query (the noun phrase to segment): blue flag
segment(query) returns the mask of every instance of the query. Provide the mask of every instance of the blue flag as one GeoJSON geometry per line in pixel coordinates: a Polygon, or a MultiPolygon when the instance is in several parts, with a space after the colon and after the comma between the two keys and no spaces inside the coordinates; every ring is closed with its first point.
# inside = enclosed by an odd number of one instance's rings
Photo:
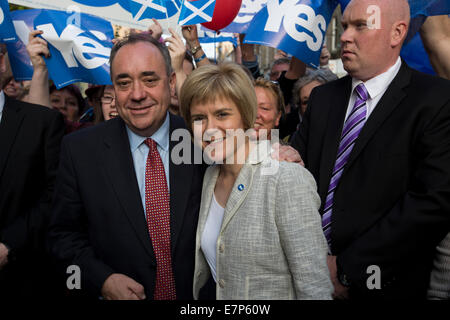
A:
{"type": "Polygon", "coordinates": [[[193,25],[205,22],[210,22],[212,19],[215,7],[215,0],[199,0],[191,1],[185,0],[183,3],[180,14],[178,22],[179,25],[193,25]]]}
{"type": "Polygon", "coordinates": [[[219,36],[215,31],[211,31],[211,30],[203,27],[202,25],[198,24],[197,26],[198,34],[198,38],[200,43],[214,43],[227,42],[225,41],[231,42],[235,47],[237,44],[237,40],[232,33],[224,32],[220,32],[219,36]]]}
{"type": "Polygon", "coordinates": [[[60,88],[71,83],[81,81],[99,84],[111,84],[108,64],[109,56],[112,45],[113,31],[110,23],[100,18],[85,14],[81,14],[79,20],[73,21],[72,16],[64,12],[49,10],[34,9],[30,10],[18,10],[11,13],[19,40],[13,43],[7,43],[10,61],[14,78],[19,81],[32,79],[33,69],[26,48],[29,32],[34,29],[44,30],[42,37],[47,41],[51,56],[46,62],[49,72],[49,78],[53,80],[56,86],[60,88]],[[74,24],[71,22],[80,22],[74,24]]]}
{"type": "Polygon", "coordinates": [[[330,0],[269,0],[264,8],[256,14],[248,28],[244,42],[258,44],[277,48],[295,56],[306,64],[315,68],[319,67],[320,54],[328,24],[337,5],[337,2],[330,0]]]}
{"type": "Polygon", "coordinates": [[[52,10],[43,10],[34,20],[34,28],[43,31],[42,38],[48,42],[49,50],[52,57],[45,59],[49,72],[49,74],[58,89],[72,83],[81,81],[98,84],[111,84],[109,70],[109,58],[114,34],[111,24],[105,20],[98,17],[80,13],[79,25],[75,24],[71,20],[71,15],[65,12],[52,10]]]}
{"type": "Polygon", "coordinates": [[[17,40],[15,30],[10,16],[9,7],[7,0],[0,0],[0,42],[14,42],[17,40]]]}
{"type": "Polygon", "coordinates": [[[242,0],[241,8],[232,23],[225,27],[223,31],[227,32],[236,33],[240,33],[245,34],[247,30],[249,25],[256,13],[257,13],[267,4],[268,0],[242,0]]]}
{"type": "Polygon", "coordinates": [[[18,10],[11,12],[11,17],[14,23],[15,30],[18,38],[15,42],[7,43],[7,50],[8,50],[11,67],[15,80],[20,81],[31,80],[33,73],[33,67],[25,46],[28,44],[28,36],[30,31],[33,30],[33,22],[36,16],[40,14],[42,10],[38,9],[31,9],[29,10],[18,10]]]}
{"type": "Polygon", "coordinates": [[[124,9],[132,14],[133,18],[137,21],[154,18],[159,19],[165,19],[173,16],[180,11],[181,4],[181,0],[73,0],[73,1],[84,5],[96,7],[105,7],[113,5],[117,3],[124,9]]]}

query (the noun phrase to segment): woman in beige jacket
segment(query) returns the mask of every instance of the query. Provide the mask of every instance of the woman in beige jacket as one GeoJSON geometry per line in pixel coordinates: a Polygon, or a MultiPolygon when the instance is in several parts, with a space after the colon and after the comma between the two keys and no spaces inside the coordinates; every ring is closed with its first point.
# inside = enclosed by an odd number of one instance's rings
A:
{"type": "Polygon", "coordinates": [[[326,261],[327,247],[321,226],[321,220],[318,210],[320,202],[312,175],[299,164],[274,161],[270,155],[270,141],[255,142],[251,137],[257,136],[244,131],[253,127],[256,115],[257,102],[252,82],[239,65],[229,63],[218,66],[204,66],[194,71],[183,84],[180,96],[181,112],[196,141],[203,148],[205,160],[214,163],[207,169],[204,180],[197,232],[194,283],[194,297],[198,300],[200,290],[212,278],[216,284],[215,293],[216,299],[331,299],[332,287],[326,261]]]}

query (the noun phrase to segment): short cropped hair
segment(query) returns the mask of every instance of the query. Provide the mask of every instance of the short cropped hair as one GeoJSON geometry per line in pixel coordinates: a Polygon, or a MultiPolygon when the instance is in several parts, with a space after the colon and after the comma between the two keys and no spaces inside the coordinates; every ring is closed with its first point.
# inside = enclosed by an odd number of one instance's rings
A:
{"type": "Polygon", "coordinates": [[[283,94],[279,86],[276,82],[269,80],[266,79],[262,77],[258,77],[254,82],[254,86],[263,88],[269,91],[275,98],[276,102],[276,106],[278,113],[281,113],[282,117],[285,115],[285,104],[283,94]]]}
{"type": "Polygon", "coordinates": [[[322,84],[333,81],[339,79],[331,70],[323,69],[314,70],[309,72],[304,76],[300,78],[295,82],[292,93],[294,102],[296,105],[300,105],[300,101],[299,94],[301,89],[305,86],[312,82],[316,81],[322,84]]]}
{"type": "Polygon", "coordinates": [[[251,80],[239,64],[228,62],[218,65],[205,65],[194,70],[187,78],[181,88],[180,95],[180,112],[192,134],[191,105],[199,103],[209,103],[213,102],[217,99],[226,99],[231,101],[237,106],[243,121],[245,130],[253,128],[257,112],[257,102],[254,87],[251,80]]]}
{"type": "Polygon", "coordinates": [[[166,46],[155,39],[148,33],[140,33],[132,32],[127,36],[118,40],[114,45],[111,51],[110,56],[109,62],[111,70],[112,75],[112,65],[115,57],[117,53],[120,49],[126,45],[139,43],[140,42],[149,43],[155,46],[161,53],[164,59],[167,75],[169,78],[172,72],[171,60],[169,52],[166,46]]]}

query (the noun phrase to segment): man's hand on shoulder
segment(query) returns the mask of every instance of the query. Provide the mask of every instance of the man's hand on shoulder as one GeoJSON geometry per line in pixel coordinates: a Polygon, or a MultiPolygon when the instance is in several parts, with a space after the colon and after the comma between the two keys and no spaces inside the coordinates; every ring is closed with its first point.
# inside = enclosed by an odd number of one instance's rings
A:
{"type": "Polygon", "coordinates": [[[274,143],[272,146],[273,151],[271,154],[272,158],[279,161],[293,162],[301,165],[304,166],[304,163],[300,155],[297,151],[297,150],[293,148],[290,146],[285,145],[281,145],[278,143],[274,143]]]}
{"type": "Polygon", "coordinates": [[[105,281],[102,287],[101,291],[102,295],[105,300],[143,300],[146,298],[143,286],[134,280],[127,276],[122,274],[115,273],[110,275],[105,281]]]}

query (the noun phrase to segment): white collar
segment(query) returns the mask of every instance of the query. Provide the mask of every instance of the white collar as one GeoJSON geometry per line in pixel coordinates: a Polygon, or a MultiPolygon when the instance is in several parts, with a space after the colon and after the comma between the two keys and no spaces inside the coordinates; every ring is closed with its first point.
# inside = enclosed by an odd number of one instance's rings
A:
{"type": "Polygon", "coordinates": [[[363,83],[367,90],[369,94],[370,99],[374,99],[380,94],[385,92],[387,88],[395,77],[400,69],[402,61],[399,56],[396,63],[392,66],[385,72],[379,75],[364,82],[358,79],[352,78],[352,92],[354,92],[355,87],[361,83],[363,83]]]}

